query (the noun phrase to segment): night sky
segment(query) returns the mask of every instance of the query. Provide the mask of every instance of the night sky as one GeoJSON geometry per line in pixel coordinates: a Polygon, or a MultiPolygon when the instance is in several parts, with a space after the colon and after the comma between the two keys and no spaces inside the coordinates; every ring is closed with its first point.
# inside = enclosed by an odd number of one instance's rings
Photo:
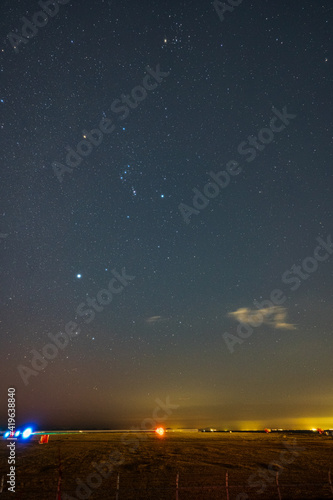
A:
{"type": "Polygon", "coordinates": [[[51,14],[43,14],[36,0],[3,0],[1,4],[1,93],[0,98],[1,168],[0,248],[1,256],[1,427],[6,428],[6,388],[16,387],[17,424],[33,423],[37,428],[77,427],[114,428],[140,427],[145,419],[153,419],[160,400],[173,406],[166,411],[157,410],[166,427],[262,428],[266,426],[296,428],[333,427],[332,357],[332,272],[333,268],[332,155],[332,38],[333,10],[331,1],[236,1],[223,13],[221,3],[190,1],[71,1],[45,7],[51,14]],[[29,24],[33,17],[39,27],[29,24]]]}

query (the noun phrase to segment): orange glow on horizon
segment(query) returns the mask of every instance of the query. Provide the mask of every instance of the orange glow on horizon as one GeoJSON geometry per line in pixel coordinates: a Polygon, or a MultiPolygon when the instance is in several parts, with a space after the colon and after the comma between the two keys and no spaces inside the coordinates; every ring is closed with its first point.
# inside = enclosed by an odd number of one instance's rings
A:
{"type": "Polygon", "coordinates": [[[165,431],[163,427],[162,427],[158,427],[155,431],[158,435],[162,437],[163,435],[164,437],[165,431]]]}
{"type": "Polygon", "coordinates": [[[269,418],[265,420],[241,421],[228,422],[226,427],[224,422],[223,424],[226,428],[245,431],[248,430],[254,430],[275,429],[279,428],[287,430],[289,429],[300,430],[312,430],[317,431],[317,429],[333,429],[333,417],[311,416],[313,417],[300,417],[272,419],[269,418]]]}

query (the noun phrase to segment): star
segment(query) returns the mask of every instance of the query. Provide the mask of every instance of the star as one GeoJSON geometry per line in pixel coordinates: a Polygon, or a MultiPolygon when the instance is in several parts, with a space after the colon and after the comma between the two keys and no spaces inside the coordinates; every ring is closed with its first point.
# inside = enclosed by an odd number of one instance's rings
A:
{"type": "Polygon", "coordinates": [[[81,274],[77,274],[76,276],[79,280],[82,276],[81,274]]]}

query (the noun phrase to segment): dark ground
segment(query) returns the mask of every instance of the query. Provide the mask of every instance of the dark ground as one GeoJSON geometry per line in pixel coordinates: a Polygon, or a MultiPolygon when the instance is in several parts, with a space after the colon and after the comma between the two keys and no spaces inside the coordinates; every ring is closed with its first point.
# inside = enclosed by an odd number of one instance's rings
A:
{"type": "MultiPolygon", "coordinates": [[[[330,486],[328,472],[331,467],[333,477],[333,438],[312,434],[210,433],[167,433],[163,439],[151,434],[98,434],[50,436],[49,444],[39,445],[36,437],[27,442],[16,442],[16,494],[7,492],[7,486],[0,495],[0,500],[10,499],[25,500],[55,500],[59,475],[59,450],[62,468],[61,500],[69,499],[164,500],[170,499],[193,500],[227,499],[226,471],[229,479],[229,500],[279,500],[279,494],[276,483],[276,470],[278,470],[281,500],[333,499],[333,490],[330,486]],[[89,476],[96,471],[92,464],[110,461],[111,452],[116,463],[109,477],[89,476]],[[77,490],[77,477],[85,484],[91,480],[90,486],[77,490]],[[176,491],[177,472],[179,476],[178,498],[176,491]],[[116,486],[119,473],[119,489],[117,497],[116,486]]],[[[0,446],[0,478],[9,472],[7,442],[2,440],[0,446]]]]}

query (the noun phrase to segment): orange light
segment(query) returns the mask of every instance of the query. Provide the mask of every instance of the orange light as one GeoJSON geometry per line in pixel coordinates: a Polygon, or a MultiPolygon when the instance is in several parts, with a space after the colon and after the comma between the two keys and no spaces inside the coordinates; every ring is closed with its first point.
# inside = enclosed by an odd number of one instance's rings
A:
{"type": "Polygon", "coordinates": [[[40,439],[39,444],[47,444],[49,441],[49,435],[41,435],[40,439]]]}
{"type": "Polygon", "coordinates": [[[165,433],[165,431],[163,427],[160,427],[155,430],[155,431],[159,436],[163,436],[165,433]]]}

